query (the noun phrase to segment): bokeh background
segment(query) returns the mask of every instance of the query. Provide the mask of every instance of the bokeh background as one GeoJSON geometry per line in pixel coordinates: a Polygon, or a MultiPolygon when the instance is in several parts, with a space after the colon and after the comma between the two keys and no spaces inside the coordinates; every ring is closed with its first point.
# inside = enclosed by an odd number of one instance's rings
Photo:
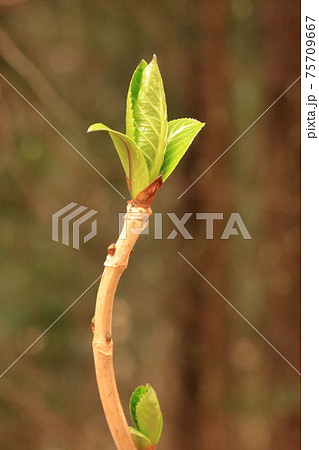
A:
{"type": "MultiPolygon", "coordinates": [[[[193,240],[166,239],[173,227],[165,215],[163,240],[155,240],[153,232],[141,237],[119,286],[114,313],[115,364],[120,394],[127,414],[130,394],[137,385],[150,382],[158,392],[164,416],[163,436],[157,449],[216,450],[294,450],[300,448],[299,411],[299,375],[182,260],[178,250],[300,371],[299,224],[299,138],[300,90],[298,81],[181,199],[177,198],[299,75],[299,2],[288,0],[262,2],[254,0],[138,0],[73,0],[63,1],[0,0],[0,72],[106,177],[128,198],[123,171],[107,134],[86,135],[87,126],[100,121],[124,132],[125,99],[130,76],[139,61],[157,54],[166,89],[169,118],[194,117],[207,123],[180,165],[159,193],[153,205],[154,212],[174,212],[180,217],[186,212],[222,212],[225,220],[216,222],[213,240],[205,240],[205,223],[191,218],[187,224],[193,240]],[[245,240],[239,235],[224,241],[220,238],[231,212],[239,212],[253,239],[245,240]]],[[[1,272],[0,331],[1,373],[101,274],[107,246],[118,237],[118,213],[125,211],[125,202],[1,77],[0,82],[0,212],[1,272]],[[76,250],[51,240],[51,215],[72,201],[98,211],[98,236],[76,250]]],[[[99,400],[92,359],[90,321],[93,315],[97,284],[81,300],[0,379],[0,448],[6,450],[114,450],[99,400]]]]}

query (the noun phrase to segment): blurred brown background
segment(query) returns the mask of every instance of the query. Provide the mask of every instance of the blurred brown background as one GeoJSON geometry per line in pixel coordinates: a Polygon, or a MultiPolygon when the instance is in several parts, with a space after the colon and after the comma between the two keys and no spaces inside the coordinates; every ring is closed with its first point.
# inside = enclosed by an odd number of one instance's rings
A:
{"type": "MultiPolygon", "coordinates": [[[[300,371],[299,240],[299,82],[178,201],[178,196],[299,76],[299,34],[300,4],[294,1],[214,0],[193,1],[161,0],[117,0],[19,1],[0,0],[0,51],[1,73],[127,198],[124,174],[107,134],[86,135],[87,126],[99,121],[124,132],[125,97],[132,72],[142,58],[149,61],[156,52],[166,88],[169,118],[194,117],[207,124],[172,177],[165,184],[153,205],[154,212],[174,212],[180,217],[186,212],[222,212],[225,220],[216,222],[214,240],[205,240],[205,222],[191,219],[188,227],[194,240],[166,239],[173,225],[166,221],[163,240],[154,240],[153,234],[141,237],[119,287],[114,314],[115,361],[120,393],[127,413],[130,394],[137,385],[150,382],[158,392],[164,416],[164,430],[158,449],[215,450],[294,450],[300,448],[299,411],[299,375],[206,283],[176,253],[181,253],[300,371]],[[245,240],[239,235],[223,241],[220,237],[231,212],[239,212],[253,239],[245,240]]],[[[1,324],[0,329],[1,373],[101,274],[107,245],[117,239],[117,213],[125,210],[125,203],[47,123],[0,77],[0,160],[1,324]],[[51,214],[73,201],[98,211],[98,236],[76,250],[51,240],[51,214]]],[[[114,448],[101,408],[94,375],[89,323],[93,314],[97,286],[93,287],[25,356],[0,379],[0,448],[6,450],[105,450],[114,448]]]]}

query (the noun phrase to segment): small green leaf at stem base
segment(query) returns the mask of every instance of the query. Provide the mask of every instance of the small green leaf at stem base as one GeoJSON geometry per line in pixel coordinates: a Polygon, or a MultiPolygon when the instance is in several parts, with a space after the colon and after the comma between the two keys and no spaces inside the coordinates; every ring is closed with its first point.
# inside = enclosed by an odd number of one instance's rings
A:
{"type": "Polygon", "coordinates": [[[151,442],[150,441],[143,433],[136,429],[132,427],[129,427],[130,432],[135,443],[138,449],[139,450],[149,450],[152,446],[151,442]]]}
{"type": "Polygon", "coordinates": [[[154,390],[148,383],[147,385],[138,387],[132,394],[130,402],[130,411],[133,422],[137,430],[147,437],[152,445],[156,445],[158,442],[161,434],[163,421],[158,399],[154,390]]]}

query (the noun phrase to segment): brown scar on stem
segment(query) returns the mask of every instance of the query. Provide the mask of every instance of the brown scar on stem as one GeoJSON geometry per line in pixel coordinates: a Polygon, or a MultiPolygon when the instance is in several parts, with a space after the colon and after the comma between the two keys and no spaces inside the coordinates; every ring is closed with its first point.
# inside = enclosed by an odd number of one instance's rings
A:
{"type": "Polygon", "coordinates": [[[157,192],[162,186],[163,182],[162,177],[163,179],[163,174],[160,174],[153,182],[137,195],[136,199],[133,202],[135,206],[140,207],[149,208],[157,192]]]}
{"type": "Polygon", "coordinates": [[[113,243],[109,245],[107,251],[108,255],[113,256],[115,254],[116,248],[115,243],[113,243]]]}
{"type": "Polygon", "coordinates": [[[112,334],[109,332],[107,332],[106,337],[107,340],[110,341],[112,340],[112,334]]]}

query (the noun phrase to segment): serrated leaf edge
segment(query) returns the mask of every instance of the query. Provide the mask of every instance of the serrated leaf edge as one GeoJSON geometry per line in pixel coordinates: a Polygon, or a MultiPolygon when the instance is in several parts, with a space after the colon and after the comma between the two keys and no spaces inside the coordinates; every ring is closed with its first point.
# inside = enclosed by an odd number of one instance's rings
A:
{"type": "MultiPolygon", "coordinates": [[[[165,156],[170,142],[174,136],[180,132],[183,128],[180,128],[178,131],[173,134],[172,135],[168,134],[167,139],[165,151],[164,155],[164,159],[163,163],[161,167],[161,172],[163,172],[163,183],[169,177],[176,168],[179,163],[183,157],[202,128],[206,125],[205,122],[201,122],[197,119],[189,118],[183,117],[185,118],[174,119],[168,122],[168,129],[171,124],[172,124],[183,121],[188,120],[192,121],[194,123],[188,125],[189,126],[194,125],[198,125],[199,127],[197,131],[192,138],[174,166],[168,173],[165,169],[165,167],[167,163],[167,157],[165,160],[165,156]]],[[[187,128],[187,125],[184,127],[185,128],[187,128]]]]}
{"type": "Polygon", "coordinates": [[[130,411],[133,422],[137,429],[147,436],[154,445],[158,443],[161,434],[163,422],[162,414],[156,392],[152,386],[148,384],[144,386],[140,386],[136,388],[131,397],[130,402],[130,411]],[[141,430],[140,425],[138,418],[138,409],[145,406],[143,405],[143,401],[147,395],[151,394],[149,393],[154,394],[156,399],[158,407],[160,420],[155,431],[156,438],[154,442],[148,434],[141,430]],[[132,404],[133,400],[136,396],[139,390],[142,392],[137,401],[134,409],[132,404]]]}

